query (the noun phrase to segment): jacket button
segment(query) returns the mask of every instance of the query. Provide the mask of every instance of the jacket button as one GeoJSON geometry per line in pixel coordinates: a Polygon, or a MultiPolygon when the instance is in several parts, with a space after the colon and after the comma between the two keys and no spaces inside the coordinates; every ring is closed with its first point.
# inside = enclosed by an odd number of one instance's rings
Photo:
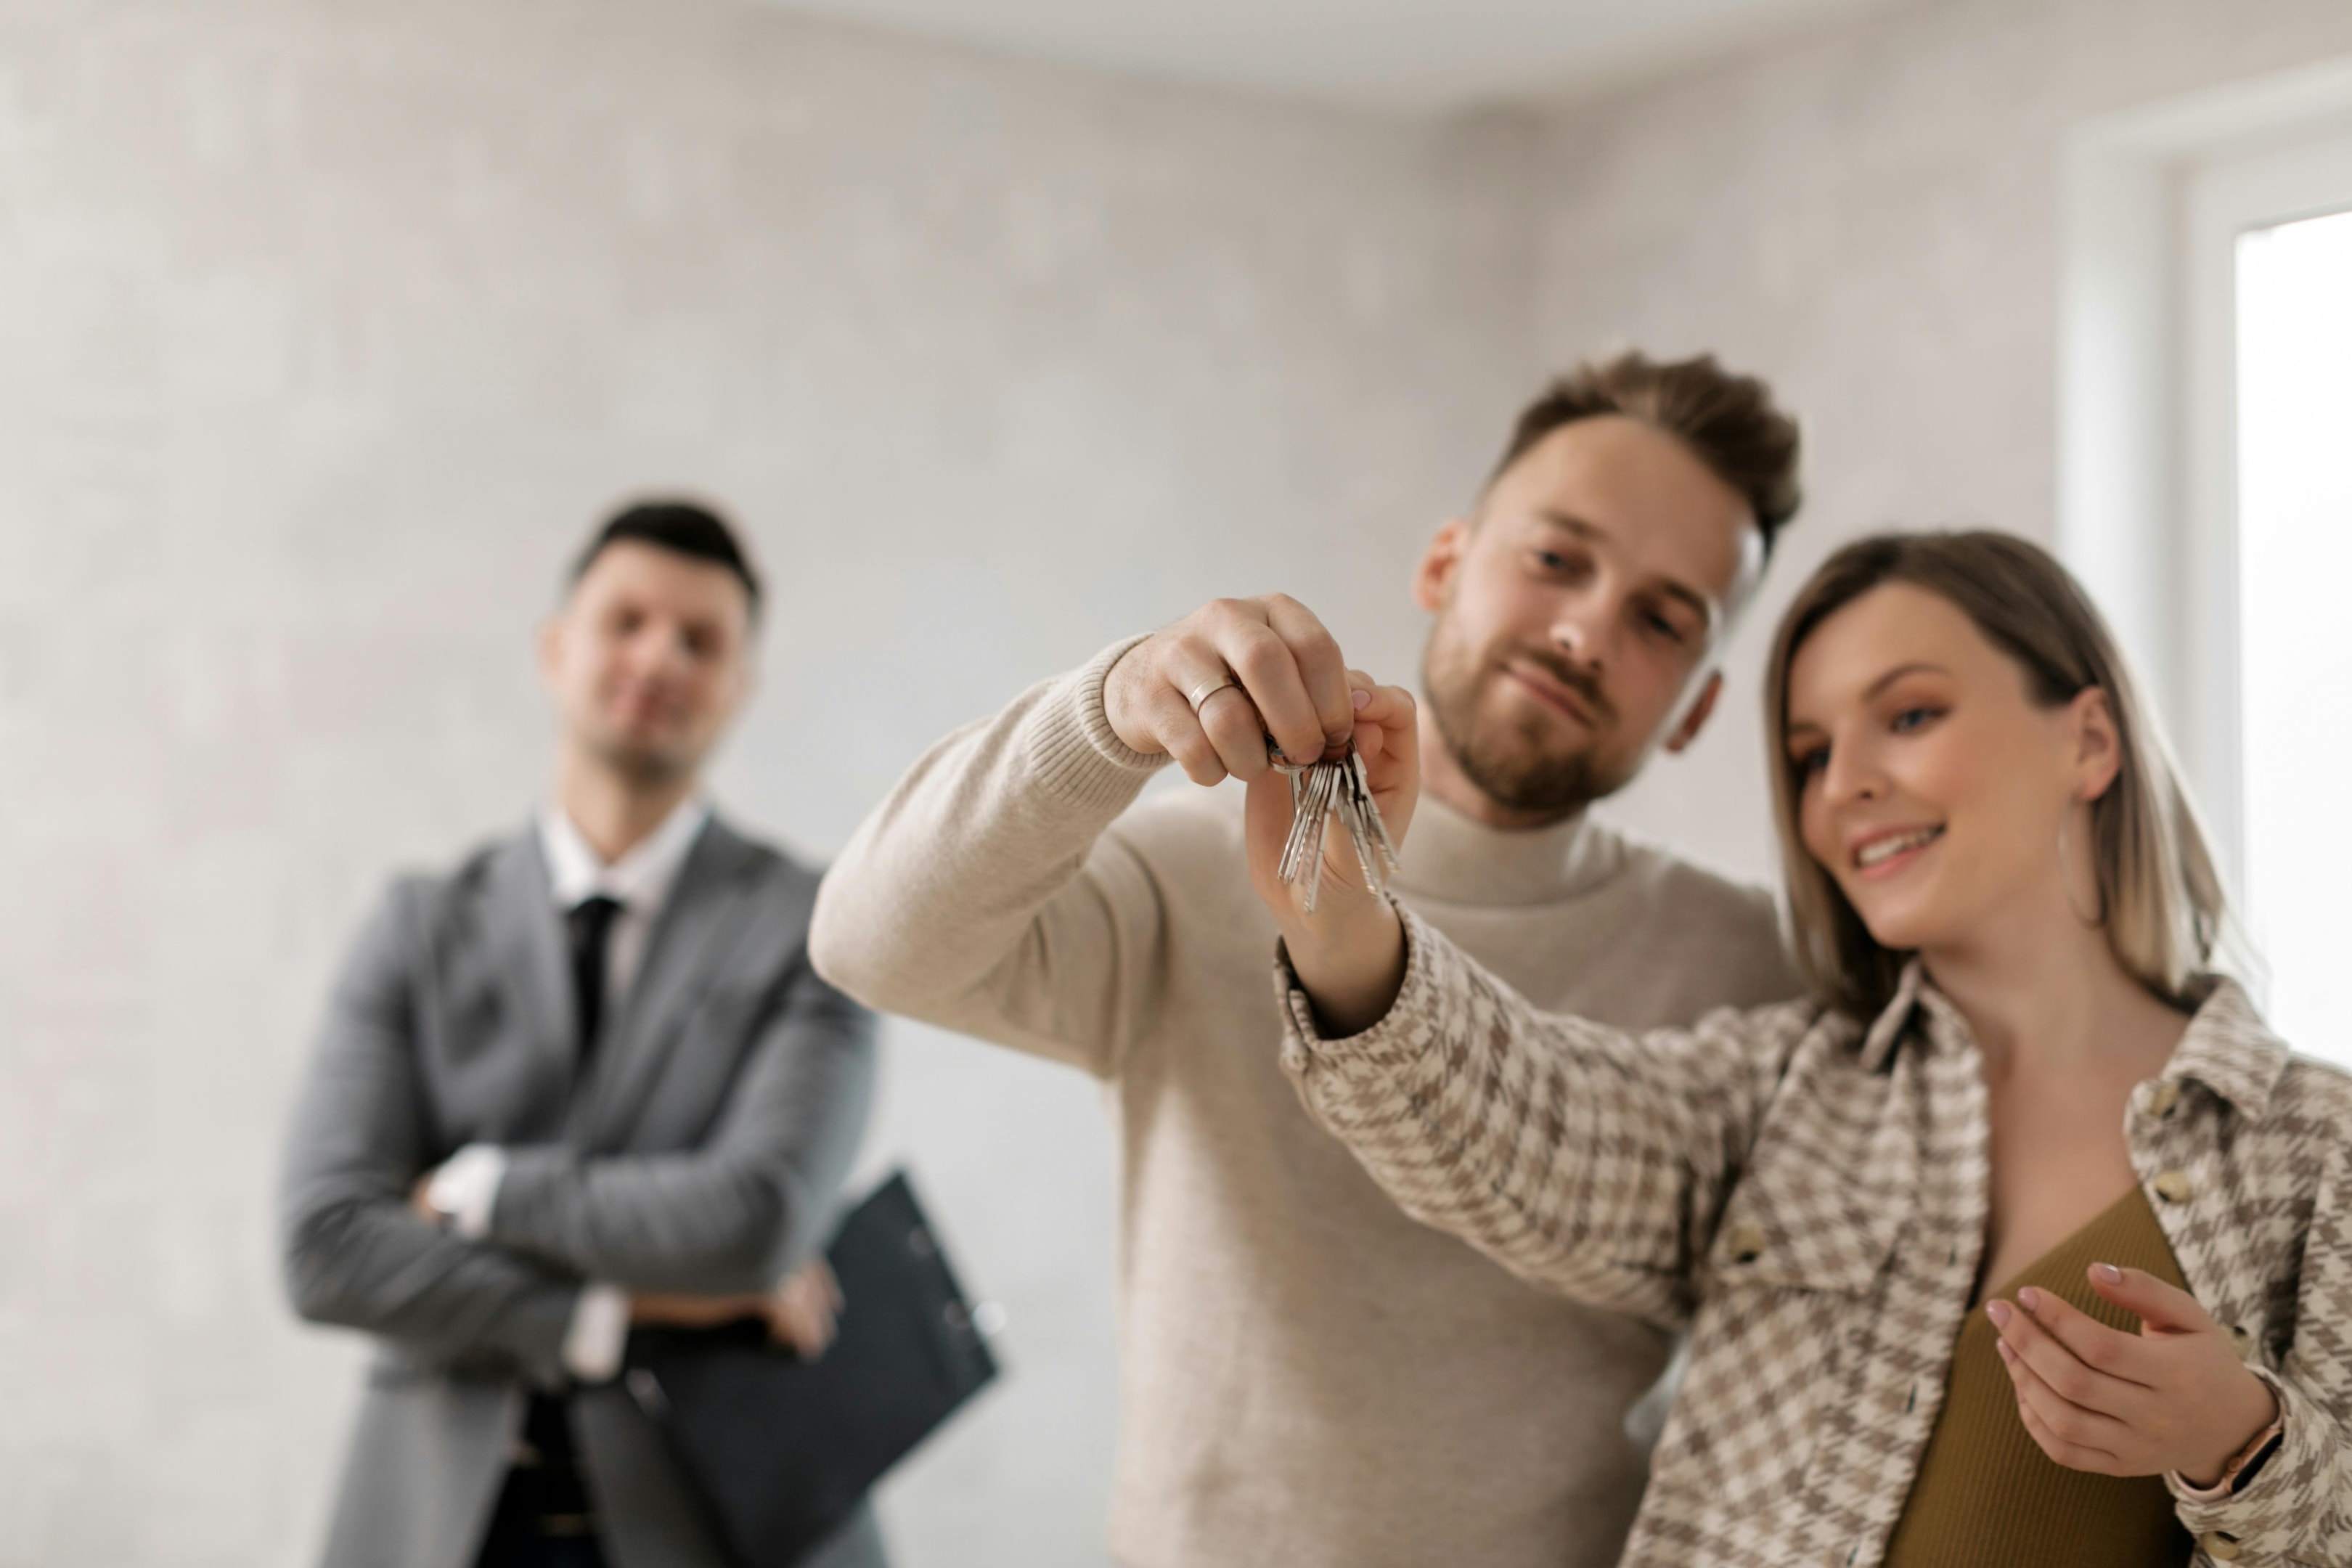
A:
{"type": "Polygon", "coordinates": [[[2148,1112],[2158,1119],[2168,1119],[2176,1110],[2181,1094],[2180,1085],[2177,1080],[2166,1079],[2157,1083],[2150,1094],[2147,1104],[2148,1112]]]}
{"type": "Polygon", "coordinates": [[[2177,1169],[2165,1171],[2154,1179],[2153,1187],[2158,1195],[2169,1203],[2177,1204],[2188,1201],[2194,1190],[2192,1182],[2186,1172],[2177,1169]]]}
{"type": "Polygon", "coordinates": [[[2219,1562],[2236,1561],[2241,1555],[2242,1546],[2234,1537],[2225,1532],[2210,1531],[2200,1537],[2198,1543],[2205,1553],[2219,1562]]]}
{"type": "Polygon", "coordinates": [[[1734,1261],[1743,1264],[1752,1262],[1764,1252],[1768,1238],[1761,1228],[1753,1225],[1742,1225],[1733,1228],[1727,1239],[1727,1251],[1734,1261]]]}

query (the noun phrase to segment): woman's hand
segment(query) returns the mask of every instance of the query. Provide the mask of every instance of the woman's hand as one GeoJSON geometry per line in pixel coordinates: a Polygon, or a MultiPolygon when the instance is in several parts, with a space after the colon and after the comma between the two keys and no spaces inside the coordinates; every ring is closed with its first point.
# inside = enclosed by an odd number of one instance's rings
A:
{"type": "Polygon", "coordinates": [[[2094,1264],[2089,1281],[2100,1297],[2142,1318],[2143,1329],[2137,1336],[2107,1327],[2045,1291],[2021,1289],[2015,1305],[2000,1300],[1987,1303],[2028,1431],[2050,1458],[2071,1468],[2118,1477],[2177,1473],[2194,1487],[2214,1485],[2232,1458],[2279,1415],[2274,1394],[2240,1361],[2226,1335],[2191,1296],[2143,1272],[2094,1264]]]}
{"type": "MultiPolygon", "coordinates": [[[[1360,1032],[1384,1016],[1402,984],[1406,963],[1402,924],[1386,898],[1370,892],[1349,837],[1334,821],[1325,837],[1316,914],[1303,913],[1306,880],[1286,885],[1277,869],[1294,816],[1288,778],[1271,771],[1249,784],[1246,839],[1253,883],[1281,929],[1294,969],[1311,998],[1325,1033],[1335,1037],[1360,1032]]],[[[1367,769],[1374,801],[1401,854],[1419,793],[1417,709],[1412,695],[1400,688],[1377,686],[1361,671],[1349,670],[1348,678],[1354,711],[1353,739],[1367,769]]]]}

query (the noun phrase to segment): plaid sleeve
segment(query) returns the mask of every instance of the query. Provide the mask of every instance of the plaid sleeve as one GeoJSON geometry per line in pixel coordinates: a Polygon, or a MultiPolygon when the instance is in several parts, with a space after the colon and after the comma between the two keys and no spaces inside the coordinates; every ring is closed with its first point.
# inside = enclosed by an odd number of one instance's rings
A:
{"type": "Polygon", "coordinates": [[[1461,1237],[1532,1282],[1582,1301],[1684,1328],[1694,1309],[1691,1279],[1776,1084],[1803,1031],[1808,1015],[1798,1005],[1712,1014],[1693,1028],[1633,1035],[1577,1018],[1541,1013],[1411,910],[1403,910],[1409,967],[1391,1011],[1369,1031],[1342,1039],[1320,1037],[1309,1000],[1281,954],[1276,967],[1286,1028],[1283,1060],[1311,1115],[1340,1140],[1407,1214],[1461,1237]]]}
{"type": "MultiPolygon", "coordinates": [[[[2352,1161],[2338,1131],[2332,1134],[2304,1247],[2294,1342],[2279,1371],[2254,1369],[2274,1391],[2282,1415],[2282,1444],[2242,1491],[2217,1500],[2199,1500],[2174,1486],[2178,1517],[2200,1541],[2236,1545],[2235,1562],[2352,1568],[2352,1222],[2344,1208],[2352,1190],[2352,1161]]],[[[2296,1154],[2306,1159],[2319,1154],[2313,1137],[2296,1154]]]]}

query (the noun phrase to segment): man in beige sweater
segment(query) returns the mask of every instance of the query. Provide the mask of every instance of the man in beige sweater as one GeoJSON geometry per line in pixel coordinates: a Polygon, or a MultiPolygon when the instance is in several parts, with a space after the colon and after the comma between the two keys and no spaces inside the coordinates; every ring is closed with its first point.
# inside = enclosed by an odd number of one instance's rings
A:
{"type": "MultiPolygon", "coordinates": [[[[1594,1568],[1615,1562],[1643,1488],[1645,1456],[1626,1418],[1668,1363],[1669,1340],[1642,1322],[1549,1299],[1454,1239],[1409,1221],[1303,1112],[1276,1064],[1282,1026],[1268,979],[1276,931],[1248,883],[1239,791],[1189,791],[1128,809],[1171,757],[1202,785],[1265,773],[1267,737],[1304,758],[1352,731],[1351,678],[1330,637],[1302,605],[1281,597],[1215,603],[1153,636],[1127,640],[935,746],[862,827],[821,889],[810,951],[823,975],[862,1001],[1076,1066],[1108,1084],[1122,1135],[1121,1423],[1110,1541],[1127,1568],[1594,1568]]],[[[1525,412],[1474,514],[1444,524],[1415,572],[1414,598],[1436,616],[1423,668],[1425,792],[1393,892],[1538,1004],[1639,1028],[1793,994],[1769,899],[1591,822],[1585,805],[1628,783],[1654,750],[1688,744],[1721,689],[1711,663],[1796,500],[1796,430],[1760,385],[1703,359],[1664,364],[1633,354],[1566,376],[1525,412]]]]}

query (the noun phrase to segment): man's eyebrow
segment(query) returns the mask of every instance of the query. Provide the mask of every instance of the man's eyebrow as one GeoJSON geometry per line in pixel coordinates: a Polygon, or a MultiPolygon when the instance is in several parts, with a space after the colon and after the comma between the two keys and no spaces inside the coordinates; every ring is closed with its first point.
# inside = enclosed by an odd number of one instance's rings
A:
{"type": "MultiPolygon", "coordinates": [[[[1544,507],[1535,513],[1539,521],[1588,542],[1608,541],[1612,537],[1607,531],[1580,516],[1544,507]]],[[[1705,625],[1712,626],[1717,618],[1717,605],[1696,589],[1671,578],[1660,578],[1658,587],[1661,592],[1687,605],[1705,625]]]]}
{"type": "Polygon", "coordinates": [[[1605,543],[1609,539],[1609,530],[1573,512],[1563,512],[1551,505],[1539,505],[1536,510],[1536,521],[1573,535],[1588,543],[1605,543]]]}
{"type": "Polygon", "coordinates": [[[1604,540],[1609,537],[1608,532],[1582,517],[1553,508],[1545,507],[1537,509],[1536,515],[1541,521],[1566,531],[1583,540],[1604,540]]]}

